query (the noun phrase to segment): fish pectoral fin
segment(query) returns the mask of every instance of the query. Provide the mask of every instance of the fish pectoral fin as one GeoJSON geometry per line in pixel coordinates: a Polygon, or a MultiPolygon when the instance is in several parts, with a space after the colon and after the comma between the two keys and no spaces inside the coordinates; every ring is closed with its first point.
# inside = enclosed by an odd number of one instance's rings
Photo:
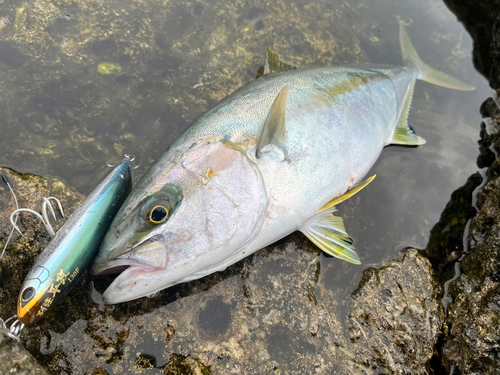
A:
{"type": "Polygon", "coordinates": [[[307,237],[323,251],[333,256],[355,264],[361,264],[360,260],[354,249],[351,239],[346,232],[343,219],[332,215],[337,211],[335,207],[337,204],[351,197],[368,185],[377,175],[373,176],[355,186],[342,195],[332,200],[319,209],[316,214],[309,219],[300,229],[307,237]]]}
{"type": "Polygon", "coordinates": [[[284,62],[280,60],[279,56],[272,51],[270,47],[268,47],[266,52],[264,66],[264,70],[262,75],[258,73],[257,78],[263,75],[274,73],[283,72],[296,69],[298,68],[290,64],[284,62]]]}
{"type": "Polygon", "coordinates": [[[273,103],[262,128],[256,151],[256,156],[259,157],[264,153],[266,146],[273,144],[275,146],[282,149],[287,137],[287,132],[285,118],[289,87],[287,84],[281,90],[276,97],[273,103]]]}
{"type": "Polygon", "coordinates": [[[333,256],[355,264],[361,264],[360,260],[354,249],[351,238],[347,235],[342,218],[331,215],[337,210],[334,208],[327,211],[320,212],[316,214],[310,219],[306,223],[300,230],[306,236],[323,251],[333,256]]]}
{"type": "Polygon", "coordinates": [[[402,107],[400,117],[391,140],[390,144],[404,145],[409,146],[413,146],[422,145],[426,143],[425,139],[415,134],[412,129],[408,125],[407,120],[410,107],[413,95],[414,86],[416,85],[414,80],[408,89],[405,100],[402,107]]]}

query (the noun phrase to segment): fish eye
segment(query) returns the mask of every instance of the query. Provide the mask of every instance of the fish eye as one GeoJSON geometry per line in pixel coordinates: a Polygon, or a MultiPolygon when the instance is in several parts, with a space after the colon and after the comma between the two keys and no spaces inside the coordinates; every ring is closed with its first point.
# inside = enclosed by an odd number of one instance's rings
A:
{"type": "Polygon", "coordinates": [[[28,287],[22,292],[21,297],[22,302],[26,303],[27,302],[31,300],[35,295],[35,289],[32,287],[28,287]]]}
{"type": "Polygon", "coordinates": [[[151,209],[149,217],[150,221],[155,224],[159,224],[165,221],[168,216],[169,212],[167,208],[161,205],[157,205],[151,209]]]}
{"type": "Polygon", "coordinates": [[[145,199],[140,207],[140,211],[138,213],[141,221],[145,226],[150,228],[163,223],[169,220],[175,212],[182,199],[182,195],[180,193],[178,188],[172,185],[166,184],[160,191],[145,199]]]}

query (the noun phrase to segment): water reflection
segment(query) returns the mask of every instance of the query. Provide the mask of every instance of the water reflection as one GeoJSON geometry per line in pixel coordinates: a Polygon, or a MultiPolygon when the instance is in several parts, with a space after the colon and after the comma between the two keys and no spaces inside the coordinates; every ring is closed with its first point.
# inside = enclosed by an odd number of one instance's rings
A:
{"type": "MultiPolygon", "coordinates": [[[[229,274],[188,285],[165,291],[152,302],[143,300],[100,310],[88,300],[86,283],[55,313],[67,315],[64,324],[50,319],[34,330],[29,347],[39,360],[52,361],[60,371],[69,366],[75,374],[99,367],[113,374],[141,363],[160,367],[175,363],[194,367],[209,363],[220,369],[246,360],[257,373],[273,369],[273,360],[289,372],[314,370],[315,363],[309,336],[297,337],[297,348],[277,345],[288,341],[294,315],[294,302],[310,326],[320,327],[322,323],[303,302],[323,306],[341,322],[347,308],[342,302],[356,287],[363,269],[392,258],[399,249],[410,245],[423,248],[451,193],[476,171],[479,107],[489,91],[486,81],[473,70],[470,53],[472,46],[469,36],[441,1],[429,0],[418,3],[390,1],[287,1],[270,4],[260,1],[213,1],[178,2],[117,0],[79,2],[27,0],[0,3],[0,164],[20,171],[59,176],[83,193],[88,193],[107,171],[105,164],[126,152],[142,157],[136,179],[186,127],[218,101],[255,77],[268,44],[286,60],[298,66],[309,67],[366,63],[401,63],[397,19],[405,20],[410,37],[423,60],[433,66],[477,87],[475,92],[465,94],[417,81],[409,122],[428,143],[420,148],[387,147],[371,172],[378,175],[372,185],[338,207],[365,267],[358,267],[305,250],[295,257],[292,251],[277,252],[277,259],[269,262],[265,251],[230,269],[229,274]],[[286,280],[276,290],[293,288],[296,268],[286,269],[285,265],[293,261],[308,265],[298,269],[318,275],[303,281],[304,290],[257,295],[241,277],[252,278],[252,263],[265,263],[265,277],[286,280]],[[313,366],[286,365],[299,352],[313,366]],[[279,314],[281,308],[268,300],[282,298],[288,321],[279,314]],[[121,68],[105,74],[97,68],[104,62],[121,68]],[[248,324],[233,327],[230,323],[237,317],[248,319],[248,324]],[[78,313],[68,310],[79,297],[78,313]],[[216,317],[203,315],[207,305],[216,317]],[[266,325],[258,325],[263,317],[265,313],[266,325]],[[83,356],[82,350],[95,352],[83,356]]],[[[346,327],[322,327],[339,342],[346,327]]],[[[315,342],[318,347],[328,341],[325,334],[315,342]]],[[[102,290],[103,279],[96,279],[97,290],[102,290]]],[[[267,279],[263,277],[253,285],[263,285],[267,279]]],[[[296,329],[297,336],[310,331],[296,329]]],[[[306,241],[298,234],[293,241],[306,241]]]]}

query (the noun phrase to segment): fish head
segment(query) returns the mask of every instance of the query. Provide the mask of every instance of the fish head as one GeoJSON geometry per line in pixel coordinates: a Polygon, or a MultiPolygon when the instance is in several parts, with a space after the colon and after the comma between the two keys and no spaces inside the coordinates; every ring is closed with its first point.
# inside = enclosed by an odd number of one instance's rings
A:
{"type": "Polygon", "coordinates": [[[96,274],[121,272],[103,294],[106,303],[117,303],[152,295],[169,286],[201,277],[213,272],[224,269],[229,265],[228,259],[236,256],[258,233],[263,223],[267,206],[267,197],[262,177],[258,168],[242,149],[230,142],[211,138],[198,141],[187,146],[171,148],[149,169],[129,195],[115,218],[102,243],[92,271],[96,274]]]}

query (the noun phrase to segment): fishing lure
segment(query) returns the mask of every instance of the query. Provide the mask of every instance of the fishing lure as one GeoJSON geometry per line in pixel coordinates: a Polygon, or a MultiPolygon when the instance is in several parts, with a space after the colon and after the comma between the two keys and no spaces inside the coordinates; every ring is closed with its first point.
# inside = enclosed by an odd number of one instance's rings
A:
{"type": "MultiPolygon", "coordinates": [[[[25,279],[18,298],[17,309],[17,315],[6,320],[4,325],[7,329],[7,323],[13,321],[7,331],[10,336],[18,339],[23,328],[36,323],[55,305],[64,298],[89,266],[96,254],[99,245],[118,210],[131,189],[131,172],[130,163],[133,159],[128,157],[117,166],[94,190],[75,211],[67,221],[54,235],[47,247],[38,257],[25,279]]],[[[47,205],[55,218],[49,198],[42,200],[42,215],[30,211],[42,219],[51,235],[51,228],[46,212],[47,205]]],[[[15,210],[11,216],[11,224],[19,231],[13,220],[20,210],[15,210]]]]}

